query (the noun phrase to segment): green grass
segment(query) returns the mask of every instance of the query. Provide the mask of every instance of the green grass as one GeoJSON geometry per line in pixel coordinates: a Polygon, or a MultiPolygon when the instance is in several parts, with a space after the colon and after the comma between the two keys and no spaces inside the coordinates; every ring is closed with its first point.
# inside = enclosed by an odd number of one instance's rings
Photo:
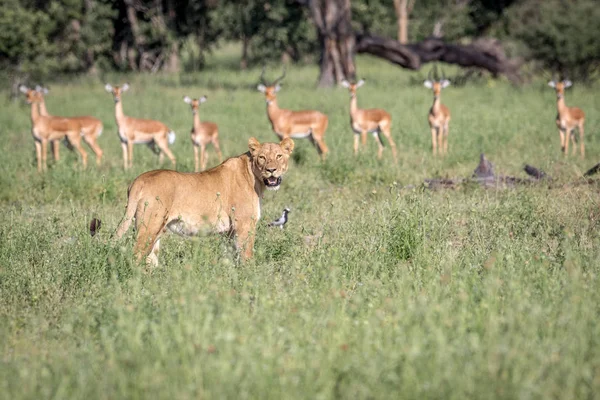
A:
{"type": "MultiPolygon", "coordinates": [[[[600,392],[600,215],[597,185],[566,186],[600,158],[600,101],[595,88],[578,86],[566,93],[567,104],[581,106],[587,114],[587,159],[561,156],[555,123],[555,95],[541,80],[520,89],[495,81],[445,89],[442,100],[451,110],[450,153],[446,159],[432,159],[426,117],[432,94],[420,85],[426,71],[408,72],[369,58],[358,58],[358,69],[367,82],[358,92],[360,107],[383,107],[391,113],[400,160],[396,167],[387,146],[382,162],[375,160],[376,146],[370,136],[368,149],[354,159],[346,90],[315,90],[316,67],[290,67],[278,98],[280,107],[321,110],[331,118],[326,138],[332,154],[323,165],[308,141],[296,141],[296,155],[280,191],[266,193],[253,261],[238,265],[226,239],[214,236],[186,240],[168,235],[162,243],[161,267],[149,273],[132,261],[132,233],[118,243],[108,240],[125,210],[127,184],[141,172],[158,167],[156,157],[145,146],[135,146],[133,170],[124,172],[111,99],[101,82],[88,78],[52,85],[46,104],[54,115],[93,114],[106,125],[100,143],[106,154],[105,163],[97,169],[92,153],[88,170],[81,171],[75,155],[62,147],[62,159],[41,176],[36,171],[27,104],[1,99],[0,236],[0,398],[70,398],[194,398],[440,398],[571,399],[596,398],[600,392]],[[470,186],[455,190],[429,191],[418,186],[426,176],[469,176],[484,151],[499,173],[521,176],[524,162],[540,167],[555,178],[555,185],[490,191],[470,186]],[[292,209],[287,230],[268,229],[265,223],[279,216],[285,205],[292,209]],[[104,224],[98,237],[90,238],[86,228],[92,216],[100,217],[104,224]]],[[[261,94],[254,89],[260,69],[240,73],[214,65],[205,72],[191,75],[107,76],[112,85],[128,81],[132,89],[123,96],[125,114],[162,120],[178,133],[173,149],[181,171],[193,169],[193,153],[188,134],[193,118],[182,97],[207,95],[209,101],[201,107],[201,118],[218,123],[226,157],[245,152],[249,136],[274,142],[261,94]]],[[[217,158],[209,147],[211,166],[217,158]]]]}

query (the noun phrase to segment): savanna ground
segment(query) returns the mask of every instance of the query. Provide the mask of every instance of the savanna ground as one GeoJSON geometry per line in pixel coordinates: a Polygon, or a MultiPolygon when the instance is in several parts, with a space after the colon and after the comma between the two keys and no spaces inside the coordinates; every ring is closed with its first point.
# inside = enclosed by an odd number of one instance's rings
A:
{"type": "MultiPolygon", "coordinates": [[[[124,212],[127,185],[140,173],[157,167],[157,158],[144,146],[135,146],[134,169],[124,172],[114,118],[114,103],[98,78],[51,84],[46,106],[53,115],[96,115],[106,125],[100,143],[107,157],[98,169],[90,151],[90,167],[82,172],[75,155],[62,146],[62,159],[44,175],[36,173],[28,105],[1,98],[0,229],[0,391],[2,398],[419,398],[583,399],[600,394],[600,266],[598,185],[560,186],[580,178],[583,171],[600,160],[600,101],[593,87],[577,85],[566,93],[567,104],[581,106],[587,114],[587,159],[560,155],[554,93],[541,79],[519,89],[499,81],[482,81],[444,90],[442,100],[452,111],[449,155],[443,159],[432,159],[426,114],[433,97],[422,85],[425,72],[407,72],[374,59],[358,58],[358,69],[367,82],[359,91],[359,106],[386,108],[392,115],[400,162],[394,166],[388,146],[381,162],[374,159],[376,147],[372,138],[360,157],[353,158],[346,89],[315,90],[316,67],[290,67],[279,96],[280,107],[321,109],[331,118],[326,138],[332,153],[323,165],[308,141],[297,140],[294,160],[279,192],[266,193],[253,261],[239,265],[226,239],[215,236],[186,240],[170,235],[163,240],[160,268],[148,272],[132,260],[132,233],[118,243],[108,240],[124,212]],[[541,167],[555,178],[555,186],[489,190],[468,185],[457,190],[429,191],[417,185],[426,177],[470,175],[483,151],[501,173],[520,176],[525,162],[541,167]],[[266,228],[266,223],[279,216],[285,205],[293,210],[286,230],[266,228]],[[88,236],[88,221],[97,215],[104,224],[95,238],[88,236]]],[[[216,63],[236,61],[223,52],[204,73],[176,76],[106,76],[103,80],[117,85],[128,80],[132,89],[123,96],[125,114],[162,120],[178,133],[173,147],[181,171],[194,168],[189,133],[193,116],[181,97],[208,95],[200,118],[219,123],[225,156],[244,153],[250,135],[262,141],[277,141],[267,120],[263,98],[255,89],[259,69],[241,73],[216,63]]],[[[274,65],[268,72],[273,77],[280,72],[274,65]]],[[[217,161],[211,147],[209,166],[217,161]]]]}

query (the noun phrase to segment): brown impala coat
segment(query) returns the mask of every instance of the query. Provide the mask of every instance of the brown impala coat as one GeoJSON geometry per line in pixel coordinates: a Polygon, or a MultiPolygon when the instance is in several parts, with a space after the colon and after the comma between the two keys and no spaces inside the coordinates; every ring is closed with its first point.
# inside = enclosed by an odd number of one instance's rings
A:
{"type": "Polygon", "coordinates": [[[573,154],[576,150],[574,139],[574,131],[576,128],[579,130],[581,158],[585,157],[584,131],[585,113],[579,108],[566,106],[564,96],[564,90],[572,85],[572,81],[567,80],[560,82],[550,81],[549,86],[555,89],[557,97],[557,112],[556,123],[559,130],[561,145],[561,149],[565,155],[568,154],[569,140],[570,138],[573,143],[573,154]]]}

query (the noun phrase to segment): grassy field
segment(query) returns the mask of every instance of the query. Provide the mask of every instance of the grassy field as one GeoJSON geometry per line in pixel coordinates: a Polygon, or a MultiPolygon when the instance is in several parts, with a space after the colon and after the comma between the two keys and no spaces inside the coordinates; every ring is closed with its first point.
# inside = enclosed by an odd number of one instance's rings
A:
{"type": "MultiPolygon", "coordinates": [[[[226,239],[214,236],[186,240],[168,235],[162,243],[161,267],[149,273],[132,261],[132,233],[119,243],[107,240],[123,214],[128,184],[141,172],[159,167],[156,156],[144,146],[135,146],[133,170],[123,172],[112,99],[99,80],[89,78],[51,85],[46,105],[52,115],[97,115],[105,124],[100,142],[107,157],[98,169],[90,150],[90,166],[83,172],[75,155],[62,146],[62,159],[41,176],[36,172],[28,105],[1,96],[0,233],[0,397],[10,399],[237,398],[416,398],[592,399],[600,396],[600,215],[598,185],[561,185],[579,179],[583,171],[600,160],[600,100],[596,88],[577,85],[566,93],[567,104],[581,106],[587,114],[587,159],[560,155],[554,92],[541,80],[518,89],[500,81],[484,81],[445,89],[441,99],[452,111],[449,155],[444,159],[432,158],[426,115],[433,96],[421,85],[426,72],[407,72],[373,59],[358,58],[358,70],[367,83],[358,92],[360,107],[383,107],[391,113],[400,162],[394,166],[388,146],[381,161],[376,161],[374,140],[357,158],[353,158],[346,89],[315,90],[316,67],[290,67],[278,98],[280,107],[320,109],[331,118],[326,138],[331,154],[323,165],[309,142],[297,140],[294,160],[279,192],[266,193],[253,261],[238,265],[226,239]],[[554,177],[554,184],[525,188],[488,190],[468,185],[457,190],[431,191],[419,187],[424,178],[470,176],[482,151],[495,163],[498,173],[521,176],[525,162],[540,167],[554,177]],[[279,216],[285,205],[293,209],[286,230],[268,229],[265,223],[279,216]],[[89,237],[87,225],[92,217],[102,218],[100,235],[89,237]]],[[[112,85],[129,81],[132,89],[122,97],[125,114],[162,120],[178,134],[173,149],[180,171],[193,170],[193,150],[188,136],[193,116],[181,97],[208,95],[200,117],[218,123],[225,156],[245,153],[249,136],[274,142],[262,95],[255,90],[259,69],[241,73],[215,65],[195,75],[105,76],[112,85]]],[[[209,166],[217,161],[209,147],[209,166]]]]}

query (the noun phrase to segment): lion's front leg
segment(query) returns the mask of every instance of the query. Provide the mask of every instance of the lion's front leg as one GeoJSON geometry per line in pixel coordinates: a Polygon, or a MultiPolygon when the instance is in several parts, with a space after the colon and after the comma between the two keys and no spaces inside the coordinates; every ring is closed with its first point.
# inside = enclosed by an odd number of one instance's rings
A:
{"type": "Polygon", "coordinates": [[[234,231],[235,237],[235,244],[237,249],[240,254],[243,261],[247,260],[253,256],[253,249],[255,237],[255,225],[254,220],[246,223],[237,223],[234,231]]]}

